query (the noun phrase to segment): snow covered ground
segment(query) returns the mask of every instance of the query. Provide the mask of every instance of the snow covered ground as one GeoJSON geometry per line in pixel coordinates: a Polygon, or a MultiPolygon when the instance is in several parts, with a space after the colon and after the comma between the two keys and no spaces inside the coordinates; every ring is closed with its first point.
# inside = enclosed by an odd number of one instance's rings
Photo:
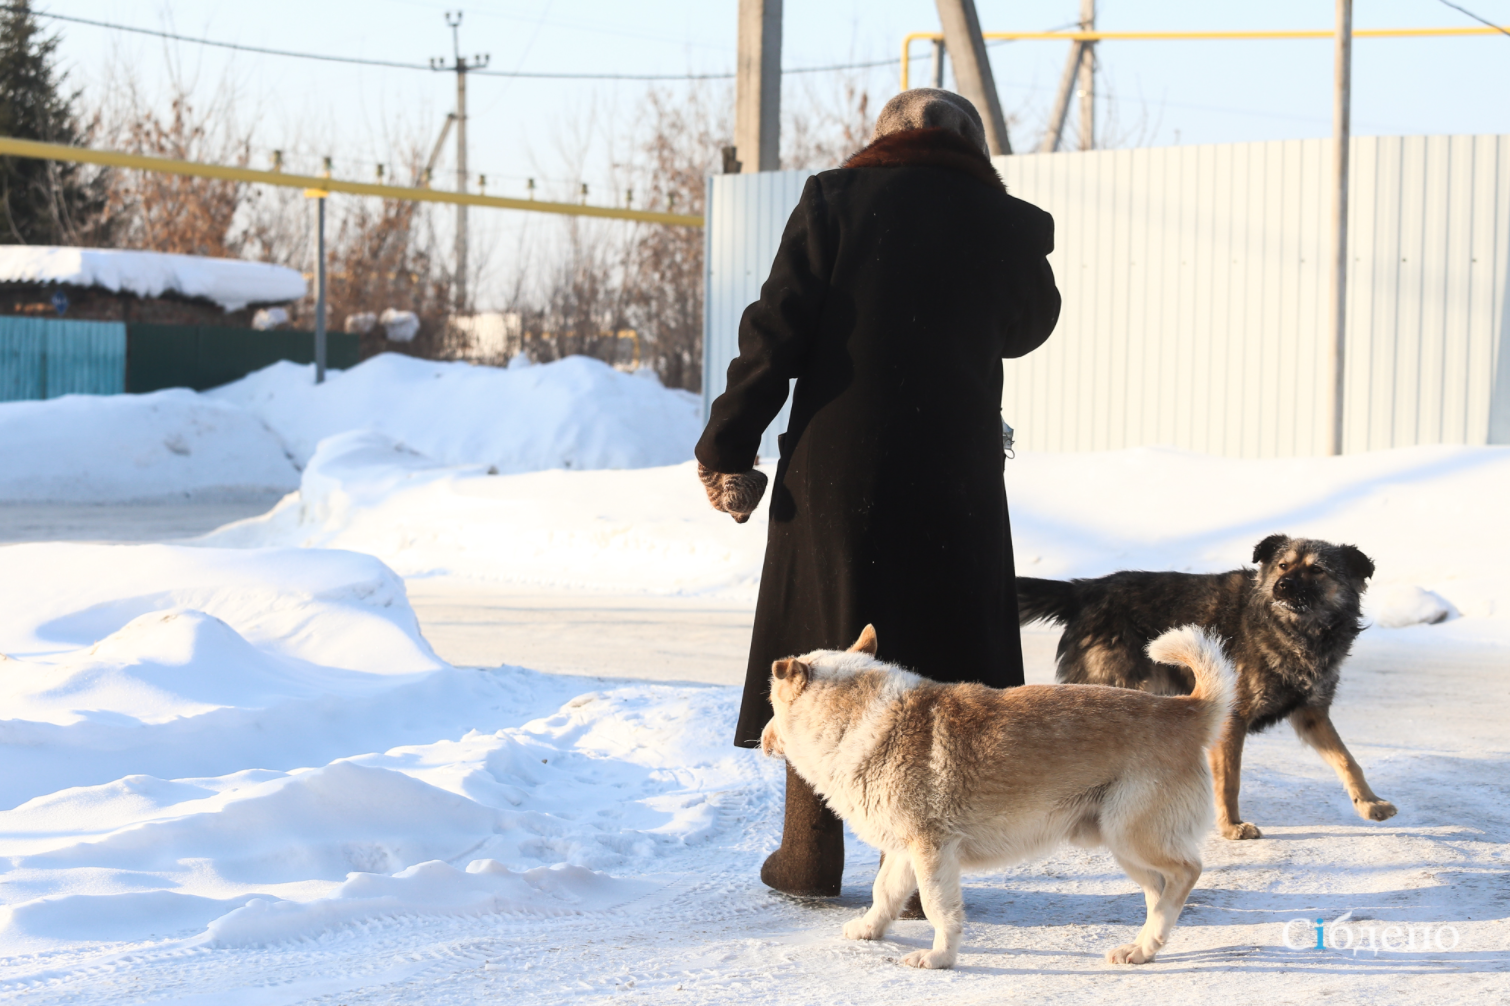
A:
{"type": "MultiPolygon", "coordinates": [[[[640,430],[571,405],[606,383],[635,403],[654,383],[608,370],[522,369],[562,405],[539,424],[583,423],[535,455],[509,398],[533,394],[520,373],[400,362],[385,376],[369,362],[317,391],[269,370],[220,395],[182,395],[183,423],[144,427],[152,437],[187,436],[197,409],[256,418],[300,488],[266,515],[230,525],[190,546],[32,543],[0,550],[0,1002],[362,1003],[591,1002],[620,996],[693,1002],[1209,1001],[1480,1002],[1510,999],[1510,735],[1510,595],[1506,583],[1510,449],[1427,448],[1330,459],[1236,462],[1150,449],[1098,455],[1021,455],[1006,468],[1020,569],[1042,576],[1092,575],[1118,568],[1230,569],[1272,530],[1355,542],[1379,563],[1366,631],[1344,676],[1335,719],[1376,790],[1401,810],[1382,825],[1358,820],[1330,770],[1281,728],[1250,741],[1242,806],[1267,836],[1259,842],[1207,841],[1207,869],[1165,954],[1144,969],[1110,969],[1100,955],[1140,925],[1143,899],[1104,853],[1065,850],[1043,861],[966,879],[966,948],[956,972],[913,972],[894,961],[932,938],[926,922],[903,922],[880,944],[843,942],[839,928],[866,905],[876,855],[852,839],[843,898],[810,904],[769,893],[756,877],[780,830],[782,765],[727,744],[739,696],[734,687],[669,682],[666,666],[625,656],[620,677],[555,676],[518,666],[452,667],[425,640],[408,592],[523,591],[748,610],[759,573],[765,511],[743,527],[707,509],[686,453],[697,422],[692,404],[640,430]],[[1406,950],[1315,951],[1312,931],[1285,922],[1351,914],[1355,942],[1415,939],[1406,950]]],[[[1029,629],[1030,679],[1048,680],[1052,633],[1029,629]]],[[[61,412],[15,417],[0,406],[0,420],[22,436],[61,412]]],[[[59,473],[93,461],[60,439],[59,473]]],[[[143,482],[101,479],[90,492],[137,493],[143,482]]]]}

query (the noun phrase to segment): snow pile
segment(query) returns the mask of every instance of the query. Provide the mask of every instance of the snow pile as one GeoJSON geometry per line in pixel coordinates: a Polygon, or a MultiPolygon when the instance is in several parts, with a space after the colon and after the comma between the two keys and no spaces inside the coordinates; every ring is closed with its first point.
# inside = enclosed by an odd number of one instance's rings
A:
{"type": "Polygon", "coordinates": [[[409,914],[569,913],[606,910],[654,892],[656,863],[725,830],[721,793],[730,787],[768,794],[779,769],[726,744],[736,698],[731,690],[634,686],[580,696],[581,679],[555,679],[517,668],[458,670],[440,662],[421,637],[398,578],[372,557],[337,551],[38,544],[0,548],[0,761],[0,855],[7,864],[0,914],[0,945],[14,949],[90,940],[131,940],[204,931],[215,946],[249,946],[300,938],[359,921],[409,914]],[[604,873],[621,867],[643,878],[622,881],[604,873]]]}
{"type": "MultiPolygon", "coordinates": [[[[1443,609],[1502,620],[1510,615],[1510,581],[1502,574],[1510,539],[1498,502],[1510,497],[1510,449],[1432,447],[1329,458],[1237,461],[1146,447],[1106,454],[1018,455],[1006,472],[1019,574],[1054,578],[1093,576],[1130,568],[1212,572],[1249,564],[1255,543],[1274,531],[1356,544],[1377,562],[1365,612],[1385,627],[1434,621],[1443,609]],[[1398,618],[1377,605],[1395,589],[1439,592],[1440,609],[1398,618]]],[[[376,555],[405,576],[440,575],[609,591],[754,597],[762,562],[768,505],[762,505],[743,526],[709,507],[691,464],[627,472],[548,472],[496,477],[477,466],[446,466],[372,433],[332,438],[322,445],[304,473],[301,489],[268,514],[225,527],[202,540],[220,546],[299,545],[347,548],[376,555]]],[[[1385,607],[1418,606],[1420,594],[1412,594],[1385,607]]]]}
{"type": "Polygon", "coordinates": [[[168,293],[210,300],[230,312],[257,303],[280,303],[302,299],[308,287],[299,271],[269,263],[147,251],[47,246],[0,245],[0,282],[23,283],[56,283],[98,288],[152,298],[168,293]]]}
{"type": "Polygon", "coordinates": [[[1503,575],[1510,541],[1501,500],[1510,499],[1510,448],[1431,446],[1330,457],[1262,460],[1222,459],[1168,449],[1144,448],[1097,454],[1022,454],[1006,468],[1018,573],[1043,577],[1094,576],[1120,569],[1177,569],[1199,572],[1219,571],[1250,563],[1254,544],[1274,532],[1355,544],[1375,561],[1376,573],[1365,596],[1365,615],[1376,618],[1374,603],[1397,586],[1433,591],[1466,617],[1510,619],[1510,580],[1503,575]]]}
{"type": "Polygon", "coordinates": [[[1456,608],[1437,593],[1410,585],[1392,585],[1373,591],[1368,599],[1367,611],[1377,626],[1388,628],[1401,628],[1406,626],[1439,624],[1457,615],[1456,608]]]}
{"type": "Polygon", "coordinates": [[[224,387],[202,394],[176,388],[144,395],[68,396],[47,401],[0,403],[0,442],[7,443],[7,463],[0,472],[0,501],[112,502],[190,496],[286,493],[299,486],[299,472],[322,438],[351,430],[372,429],[446,464],[473,463],[507,472],[565,469],[640,468],[688,460],[700,429],[698,398],[685,392],[665,389],[651,374],[624,374],[598,361],[578,356],[544,365],[497,368],[427,361],[385,353],[345,372],[329,371],[325,385],[314,385],[313,367],[280,362],[224,387]]]}
{"type": "Polygon", "coordinates": [[[186,495],[287,492],[298,485],[299,474],[279,440],[259,419],[243,410],[182,389],[171,389],[144,395],[89,396],[71,395],[45,401],[0,402],[0,442],[5,444],[6,465],[0,466],[0,501],[124,501],[186,495]]]}
{"type": "Polygon", "coordinates": [[[376,559],[351,553],[299,550],[231,551],[180,547],[31,544],[0,548],[0,690],[0,762],[0,808],[72,786],[98,784],[129,774],[214,775],[247,767],[291,768],[430,735],[430,730],[467,729],[475,704],[497,705],[496,688],[440,662],[420,634],[400,581],[376,559]]]}
{"type": "Polygon", "coordinates": [[[301,467],[313,454],[320,439],[357,428],[375,430],[435,460],[451,464],[477,463],[509,473],[554,469],[643,468],[688,460],[701,429],[699,399],[687,392],[664,389],[650,372],[626,374],[592,358],[576,356],[538,366],[499,368],[423,360],[399,354],[381,354],[345,372],[329,374],[325,385],[314,385],[312,368],[283,361],[206,394],[210,398],[242,407],[267,423],[282,439],[301,467]]]}
{"type": "Polygon", "coordinates": [[[480,465],[451,466],[432,460],[378,433],[358,431],[324,440],[304,471],[301,491],[284,499],[270,513],[222,528],[199,540],[220,547],[294,546],[344,548],[376,554],[403,576],[454,575],[499,581],[626,592],[717,593],[753,599],[764,549],[763,519],[742,526],[709,508],[691,462],[671,467],[628,471],[544,471],[510,476],[492,474],[480,465]]]}
{"type": "MultiPolygon", "coordinates": [[[[114,652],[104,641],[117,633],[138,638],[121,652],[137,650],[156,630],[150,622],[134,624],[143,615],[201,611],[263,653],[322,666],[378,674],[403,675],[445,667],[421,636],[400,579],[371,556],[333,551],[285,550],[221,550],[160,545],[108,546],[41,542],[0,548],[0,645],[0,650],[14,658],[56,661],[87,647],[99,660],[114,652]]],[[[194,639],[219,638],[218,630],[208,635],[192,629],[194,639]]]]}

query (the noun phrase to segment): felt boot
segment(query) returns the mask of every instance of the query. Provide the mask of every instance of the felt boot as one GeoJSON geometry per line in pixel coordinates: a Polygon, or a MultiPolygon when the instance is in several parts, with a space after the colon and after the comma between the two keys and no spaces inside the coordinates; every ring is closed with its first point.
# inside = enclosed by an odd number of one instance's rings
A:
{"type": "Polygon", "coordinates": [[[761,880],[769,887],[790,895],[832,897],[840,893],[844,863],[844,841],[842,820],[825,806],[807,783],[788,765],[785,802],[785,818],[781,846],[765,860],[761,870],[761,880]]]}

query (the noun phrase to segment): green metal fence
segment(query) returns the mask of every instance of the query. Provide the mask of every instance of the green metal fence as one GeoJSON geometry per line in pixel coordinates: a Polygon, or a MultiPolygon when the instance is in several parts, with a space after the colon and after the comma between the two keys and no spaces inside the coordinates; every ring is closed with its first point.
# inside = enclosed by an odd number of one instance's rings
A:
{"type": "MultiPolygon", "coordinates": [[[[233,381],[282,359],[302,364],[314,363],[314,333],[290,330],[261,331],[219,326],[128,324],[125,367],[125,390],[135,394],[176,386],[202,391],[233,381]]],[[[359,336],[350,333],[328,332],[327,365],[332,369],[346,369],[359,363],[359,336]]]]}
{"type": "MultiPolygon", "coordinates": [[[[192,388],[197,392],[232,382],[281,359],[304,363],[315,363],[315,333],[279,329],[267,333],[248,328],[229,328],[218,325],[126,325],[126,390],[134,394],[166,388],[192,388]]],[[[360,336],[347,332],[327,332],[326,363],[334,371],[357,366],[360,336]]]]}
{"type": "Polygon", "coordinates": [[[121,323],[61,320],[0,315],[0,401],[54,398],[66,394],[117,394],[125,390],[127,347],[127,326],[121,323]]]}

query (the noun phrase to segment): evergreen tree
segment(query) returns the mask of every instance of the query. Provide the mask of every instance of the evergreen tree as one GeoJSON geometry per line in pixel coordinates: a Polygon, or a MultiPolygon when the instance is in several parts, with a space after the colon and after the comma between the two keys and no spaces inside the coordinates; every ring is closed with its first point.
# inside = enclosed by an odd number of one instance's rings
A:
{"type": "MultiPolygon", "coordinates": [[[[0,244],[62,244],[97,243],[104,220],[105,188],[102,172],[85,172],[83,165],[23,158],[0,157],[0,244]]],[[[17,0],[0,7],[0,136],[76,145],[83,139],[74,105],[77,96],[60,93],[65,77],[56,70],[55,55],[59,37],[44,37],[26,0],[17,0]]]]}

